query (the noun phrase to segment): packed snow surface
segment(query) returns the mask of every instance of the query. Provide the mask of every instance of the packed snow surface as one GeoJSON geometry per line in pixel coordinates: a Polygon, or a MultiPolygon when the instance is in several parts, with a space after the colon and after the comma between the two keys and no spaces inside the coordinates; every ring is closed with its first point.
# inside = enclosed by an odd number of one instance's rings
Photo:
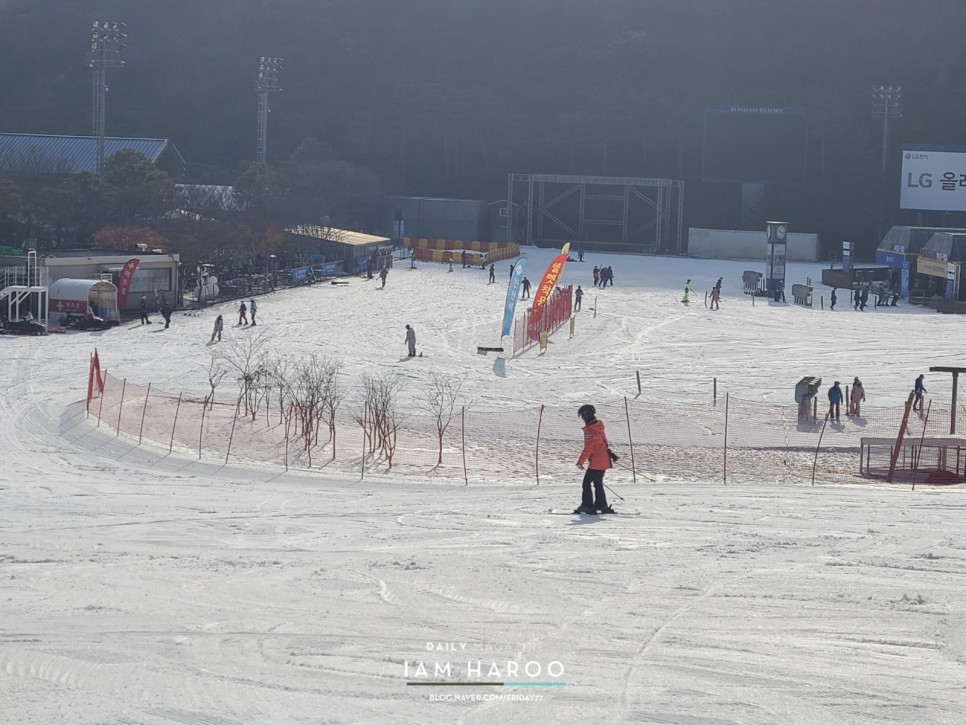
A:
{"type": "MultiPolygon", "coordinates": [[[[176,313],[169,330],[132,323],[104,332],[0,339],[0,452],[0,722],[231,725],[269,723],[958,723],[966,710],[966,504],[961,486],[915,488],[877,483],[790,485],[778,475],[735,486],[715,480],[637,480],[618,468],[606,476],[619,516],[575,517],[581,471],[537,486],[529,476],[485,486],[384,474],[360,476],[200,458],[121,435],[85,416],[86,368],[94,347],[111,374],[140,385],[205,394],[213,317],[225,314],[225,341],[259,333],[292,357],[320,351],[343,359],[346,378],[398,370],[413,397],[431,372],[466,380],[464,394],[474,408],[503,412],[510,426],[516,411],[540,406],[614,402],[635,391],[634,373],[641,370],[647,395],[669,402],[707,400],[711,383],[743,399],[786,403],[802,375],[865,383],[869,404],[900,406],[921,371],[932,399],[949,401],[952,377],[927,368],[961,364],[962,319],[908,306],[854,312],[842,292],[832,313],[819,265],[789,264],[788,282],[817,282],[812,309],[741,294],[741,271],[764,269],[761,262],[591,255],[565,268],[563,284],[581,284],[586,292],[571,340],[565,327],[542,356],[536,348],[501,364],[475,353],[478,345],[497,346],[510,263],[498,264],[496,285],[479,269],[403,263],[391,271],[384,290],[376,279],[282,291],[258,298],[259,328],[235,327],[235,303],[208,309],[197,317],[176,313]],[[615,286],[596,291],[589,272],[594,263],[614,266],[615,286]],[[710,312],[702,300],[719,276],[724,277],[721,311],[710,312]],[[406,359],[406,323],[413,325],[423,358],[406,359]],[[690,306],[680,303],[686,278],[695,288],[690,306]]],[[[527,275],[535,288],[554,251],[528,249],[527,275]]],[[[576,461],[582,436],[575,416],[572,457],[576,461]]]]}

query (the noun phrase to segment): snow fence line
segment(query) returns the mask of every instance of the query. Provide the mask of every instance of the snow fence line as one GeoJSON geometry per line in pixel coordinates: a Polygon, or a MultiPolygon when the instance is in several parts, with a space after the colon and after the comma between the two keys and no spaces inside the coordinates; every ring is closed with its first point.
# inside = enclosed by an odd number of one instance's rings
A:
{"type": "MultiPolygon", "coordinates": [[[[308,430],[296,406],[267,399],[246,414],[241,401],[223,402],[141,386],[100,371],[91,376],[87,412],[94,425],[114,430],[115,434],[200,458],[265,462],[288,468],[316,469],[361,474],[391,473],[429,480],[490,484],[531,480],[539,484],[578,483],[582,474],[574,465],[582,447],[582,427],[570,406],[540,406],[516,411],[513,416],[455,406],[450,416],[394,415],[390,421],[378,421],[350,394],[331,419],[308,430]]],[[[902,424],[904,409],[866,407],[860,416],[842,416],[841,422],[798,418],[798,406],[753,402],[726,395],[715,403],[683,403],[665,399],[623,399],[597,405],[597,416],[604,422],[610,446],[620,457],[607,483],[644,483],[659,480],[721,480],[725,483],[759,482],[764,478],[788,483],[859,482],[863,471],[884,478],[890,467],[891,446],[902,424]]],[[[928,471],[955,472],[940,482],[956,484],[966,468],[966,440],[950,448],[930,449],[925,441],[947,434],[952,420],[952,409],[931,403],[928,412],[910,414],[904,433],[905,446],[893,466],[899,470],[897,481],[927,483],[928,471]]],[[[956,430],[966,430],[966,407],[956,409],[956,430]]]]}

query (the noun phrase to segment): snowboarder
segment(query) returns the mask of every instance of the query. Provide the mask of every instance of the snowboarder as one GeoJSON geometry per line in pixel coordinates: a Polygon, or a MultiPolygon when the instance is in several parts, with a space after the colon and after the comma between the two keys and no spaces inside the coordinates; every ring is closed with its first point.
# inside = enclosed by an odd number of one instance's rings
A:
{"type": "Polygon", "coordinates": [[[220,343],[222,334],[224,322],[223,321],[223,316],[219,314],[214,322],[214,326],[210,342],[214,342],[216,338],[220,343]]]}
{"type": "Polygon", "coordinates": [[[828,397],[830,405],[829,414],[829,419],[832,420],[839,421],[840,417],[840,405],[843,399],[843,393],[841,389],[839,381],[835,381],[832,387],[828,392],[828,397]]]}
{"type": "Polygon", "coordinates": [[[406,330],[405,341],[408,347],[408,357],[416,357],[416,341],[414,329],[408,324],[405,325],[406,330]]]}
{"type": "Polygon", "coordinates": [[[834,310],[837,299],[836,288],[833,288],[831,293],[830,302],[830,310],[834,310]]]}
{"type": "Polygon", "coordinates": [[[915,380],[913,410],[923,411],[923,399],[924,393],[928,392],[924,386],[924,374],[920,374],[915,380]]]}
{"type": "Polygon", "coordinates": [[[864,387],[857,375],[854,379],[852,389],[850,393],[850,399],[849,414],[858,417],[860,416],[860,409],[861,403],[865,401],[865,396],[864,387]]]}
{"type": "Polygon", "coordinates": [[[250,301],[250,305],[249,307],[251,314],[251,325],[256,327],[256,318],[257,308],[256,301],[253,297],[250,301]]]}
{"type": "Polygon", "coordinates": [[[381,288],[385,288],[386,281],[388,274],[388,268],[385,266],[383,266],[379,274],[381,281],[381,288]]]}
{"type": "Polygon", "coordinates": [[[238,310],[239,318],[238,326],[248,325],[247,310],[248,309],[244,301],[241,301],[240,305],[238,310]]]}
{"type": "Polygon", "coordinates": [[[689,298],[691,290],[691,280],[687,278],[684,288],[684,296],[682,300],[683,303],[689,303],[689,298]]]}
{"type": "Polygon", "coordinates": [[[600,278],[600,271],[599,267],[595,265],[593,269],[593,282],[595,287],[599,286],[600,278]]]}
{"type": "Polygon", "coordinates": [[[577,311],[581,309],[582,300],[583,292],[579,284],[574,294],[575,300],[574,311],[577,311]]]}
{"type": "MultiPolygon", "coordinates": [[[[495,283],[495,265],[491,263],[489,270],[489,284],[495,283]]],[[[512,276],[512,269],[511,274],[512,276]]]]}
{"type": "Polygon", "coordinates": [[[165,325],[164,329],[169,329],[170,321],[172,310],[168,303],[164,302],[161,308],[161,313],[165,321],[165,325]]]}
{"type": "Polygon", "coordinates": [[[526,299],[530,298],[530,294],[531,284],[527,277],[524,277],[522,281],[522,287],[523,291],[522,298],[526,299]]]}
{"type": "Polygon", "coordinates": [[[606,437],[603,423],[596,418],[596,411],[593,405],[582,405],[578,411],[578,415],[583,421],[584,445],[576,464],[582,471],[586,462],[588,467],[582,481],[582,503],[574,512],[580,514],[615,513],[607,503],[603,480],[605,472],[612,467],[612,457],[606,437]]]}
{"type": "Polygon", "coordinates": [[[139,303],[140,320],[140,324],[150,324],[150,321],[148,317],[147,305],[147,301],[146,296],[142,295],[141,299],[139,303]]]}

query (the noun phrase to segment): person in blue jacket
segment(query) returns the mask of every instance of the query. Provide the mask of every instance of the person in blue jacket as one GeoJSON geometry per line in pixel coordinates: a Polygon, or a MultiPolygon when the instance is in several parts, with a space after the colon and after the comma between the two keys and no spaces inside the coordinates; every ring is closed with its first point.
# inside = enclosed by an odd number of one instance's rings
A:
{"type": "Polygon", "coordinates": [[[830,403],[829,418],[839,422],[840,416],[840,405],[844,397],[839,381],[835,381],[833,385],[828,392],[828,398],[830,403]]]}

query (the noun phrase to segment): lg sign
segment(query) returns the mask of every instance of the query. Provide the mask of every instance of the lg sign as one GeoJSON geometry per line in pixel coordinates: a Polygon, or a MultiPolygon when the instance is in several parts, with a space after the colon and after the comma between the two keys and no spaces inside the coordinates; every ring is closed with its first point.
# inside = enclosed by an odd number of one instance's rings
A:
{"type": "Polygon", "coordinates": [[[966,211],[966,147],[903,145],[902,182],[900,204],[903,209],[947,211],[966,211]]]}

